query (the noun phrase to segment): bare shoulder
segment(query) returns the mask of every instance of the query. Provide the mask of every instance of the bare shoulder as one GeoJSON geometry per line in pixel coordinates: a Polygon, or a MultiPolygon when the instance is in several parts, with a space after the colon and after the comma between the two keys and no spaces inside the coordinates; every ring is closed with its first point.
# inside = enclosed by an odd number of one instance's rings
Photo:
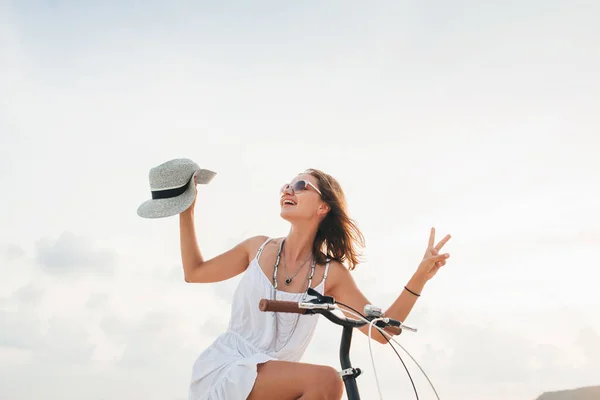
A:
{"type": "Polygon", "coordinates": [[[329,263],[329,274],[332,275],[336,276],[339,274],[349,274],[349,272],[345,265],[336,260],[331,260],[329,263]]]}
{"type": "Polygon", "coordinates": [[[256,235],[258,236],[253,236],[246,239],[243,243],[247,246],[249,246],[249,249],[254,249],[256,246],[256,250],[266,242],[269,238],[268,236],[264,235],[256,235]]]}
{"type": "Polygon", "coordinates": [[[331,292],[334,293],[339,290],[345,288],[349,285],[354,285],[354,280],[350,272],[347,267],[338,261],[334,260],[331,260],[330,263],[328,275],[329,287],[331,292]]]}
{"type": "Polygon", "coordinates": [[[244,247],[250,259],[254,256],[259,249],[269,238],[268,236],[264,235],[253,236],[248,238],[239,244],[244,247]]]}
{"type": "Polygon", "coordinates": [[[260,242],[256,247],[256,251],[261,245],[265,244],[264,250],[264,254],[269,254],[273,252],[276,252],[279,247],[280,247],[281,243],[285,238],[281,237],[258,236],[257,238],[260,238],[257,243],[260,242]],[[268,240],[268,243],[264,243],[268,240]]]}

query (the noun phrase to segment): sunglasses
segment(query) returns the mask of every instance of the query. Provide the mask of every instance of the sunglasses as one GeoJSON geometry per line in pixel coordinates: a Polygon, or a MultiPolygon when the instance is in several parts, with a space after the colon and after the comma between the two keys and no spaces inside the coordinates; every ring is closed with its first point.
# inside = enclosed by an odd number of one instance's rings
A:
{"type": "Polygon", "coordinates": [[[282,194],[289,189],[291,189],[292,193],[299,192],[303,191],[308,189],[309,186],[313,188],[317,193],[322,196],[322,194],[320,190],[314,185],[312,183],[305,180],[299,180],[292,185],[288,184],[283,185],[280,191],[281,195],[282,194]]]}

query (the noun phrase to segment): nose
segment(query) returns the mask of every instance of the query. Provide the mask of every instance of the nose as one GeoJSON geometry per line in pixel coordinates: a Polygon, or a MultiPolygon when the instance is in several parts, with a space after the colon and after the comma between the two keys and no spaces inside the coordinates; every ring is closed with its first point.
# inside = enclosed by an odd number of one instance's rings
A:
{"type": "Polygon", "coordinates": [[[287,184],[282,189],[282,194],[288,194],[294,195],[294,191],[291,185],[287,184]]]}

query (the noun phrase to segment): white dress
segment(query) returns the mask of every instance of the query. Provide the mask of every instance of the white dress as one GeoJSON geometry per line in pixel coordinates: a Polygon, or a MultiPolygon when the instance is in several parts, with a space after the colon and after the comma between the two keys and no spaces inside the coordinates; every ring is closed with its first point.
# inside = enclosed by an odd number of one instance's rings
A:
{"type": "MultiPolygon", "coordinates": [[[[257,364],[272,360],[299,361],[313,336],[319,316],[318,314],[304,315],[285,313],[261,312],[258,307],[261,298],[272,299],[275,291],[271,280],[264,273],[259,264],[260,255],[270,238],[260,248],[244,273],[234,294],[228,330],[222,334],[207,348],[199,356],[193,366],[188,400],[245,400],[251,391],[257,376],[257,364]]],[[[290,293],[276,289],[276,300],[299,301],[304,295],[307,300],[313,298],[305,293],[290,293]]],[[[329,263],[327,263],[322,282],[313,289],[323,294],[329,263]]]]}

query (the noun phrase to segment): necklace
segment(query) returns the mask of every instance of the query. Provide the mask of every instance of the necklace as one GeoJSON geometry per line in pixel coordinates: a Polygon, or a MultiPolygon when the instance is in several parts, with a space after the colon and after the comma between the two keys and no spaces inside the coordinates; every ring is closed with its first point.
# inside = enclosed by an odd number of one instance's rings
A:
{"type": "Polygon", "coordinates": [[[310,253],[308,257],[300,266],[297,270],[291,277],[289,276],[288,275],[286,258],[285,257],[285,252],[283,252],[283,258],[284,270],[286,278],[285,280],[285,284],[288,285],[292,282],[293,278],[298,274],[303,267],[308,261],[312,256],[312,252],[310,253]]]}
{"type": "MultiPolygon", "coordinates": [[[[289,314],[280,315],[280,313],[273,313],[274,315],[275,334],[273,340],[274,342],[275,352],[278,352],[284,348],[290,340],[296,329],[301,315],[295,313],[295,320],[291,329],[291,331],[287,336],[287,338],[281,347],[277,348],[277,343],[282,342],[283,341],[281,331],[286,328],[285,317],[289,318],[289,314]]],[[[283,239],[279,247],[274,267],[272,291],[272,299],[277,301],[277,289],[278,285],[277,280],[277,273],[281,255],[281,253],[285,240],[283,239]]],[[[316,265],[316,259],[313,259],[312,266],[307,272],[308,282],[306,290],[302,295],[302,302],[306,299],[308,288],[310,289],[316,265]]]]}

